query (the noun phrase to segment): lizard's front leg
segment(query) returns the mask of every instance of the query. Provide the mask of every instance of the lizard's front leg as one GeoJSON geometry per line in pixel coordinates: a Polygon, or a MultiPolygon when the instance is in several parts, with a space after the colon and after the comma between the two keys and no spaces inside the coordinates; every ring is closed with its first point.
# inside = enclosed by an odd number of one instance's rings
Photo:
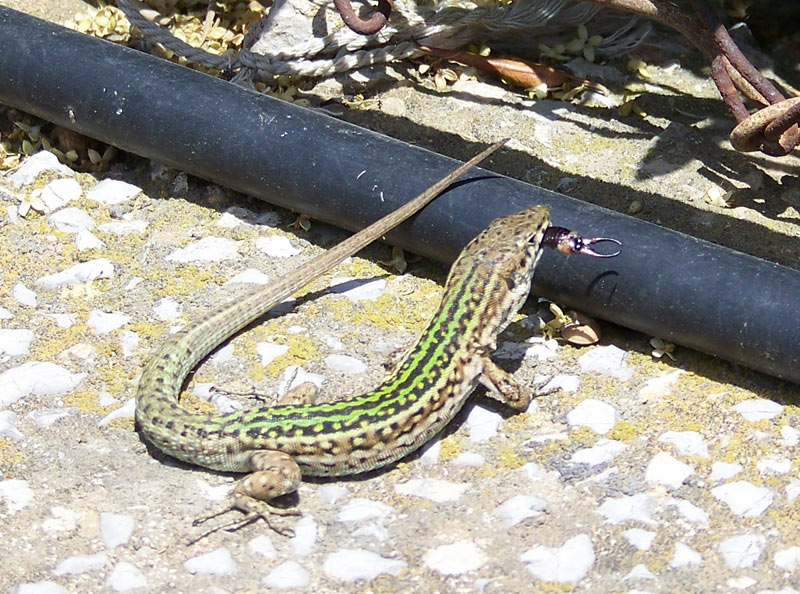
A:
{"type": "Polygon", "coordinates": [[[531,395],[529,390],[525,389],[518,384],[511,375],[501,368],[486,356],[481,356],[480,359],[482,367],[482,371],[478,378],[480,383],[487,388],[489,395],[513,409],[520,411],[526,410],[531,401],[531,395]]]}

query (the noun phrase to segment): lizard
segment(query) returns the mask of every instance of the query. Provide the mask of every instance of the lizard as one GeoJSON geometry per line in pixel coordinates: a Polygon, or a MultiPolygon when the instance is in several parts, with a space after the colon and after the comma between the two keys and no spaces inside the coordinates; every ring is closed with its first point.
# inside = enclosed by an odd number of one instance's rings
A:
{"type": "Polygon", "coordinates": [[[270,515],[297,515],[270,503],[274,498],[296,491],[302,476],[338,476],[362,473],[395,462],[425,444],[453,418],[480,382],[514,410],[525,410],[532,396],[514,382],[513,378],[489,359],[497,339],[527,298],[535,268],[544,246],[600,257],[616,256],[594,252],[590,245],[608,238],[586,239],[563,228],[550,226],[549,210],[543,206],[531,206],[518,213],[496,219],[465,248],[451,267],[439,308],[414,347],[410,349],[380,387],[342,401],[320,404],[280,404],[216,415],[193,412],[180,405],[179,396],[188,373],[215,348],[302,287],[415,213],[460,175],[503,144],[503,140],[479,154],[413,200],[314,259],[283,280],[219,308],[169,338],[144,367],[136,395],[135,417],[144,438],[164,453],[183,461],[220,471],[247,473],[236,485],[224,509],[205,519],[235,508],[247,514],[243,524],[261,517],[271,528],[270,515]]]}

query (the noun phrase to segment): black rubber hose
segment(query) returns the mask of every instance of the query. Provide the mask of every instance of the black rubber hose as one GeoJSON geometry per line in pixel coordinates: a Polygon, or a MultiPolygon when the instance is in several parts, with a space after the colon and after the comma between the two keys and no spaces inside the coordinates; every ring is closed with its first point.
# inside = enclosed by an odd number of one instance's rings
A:
{"type": "MultiPolygon", "coordinates": [[[[340,121],[317,112],[300,108],[138,52],[65,29],[0,6],[0,101],[100,140],[273,203],[355,231],[397,207],[454,168],[455,161],[340,121]]],[[[550,206],[554,222],[589,236],[610,236],[624,241],[622,256],[607,260],[565,256],[548,250],[536,274],[536,290],[572,308],[799,383],[800,377],[800,273],[509,178],[474,170],[468,177],[482,180],[458,185],[388,237],[391,241],[425,256],[447,262],[492,219],[536,203],[550,206]]]]}

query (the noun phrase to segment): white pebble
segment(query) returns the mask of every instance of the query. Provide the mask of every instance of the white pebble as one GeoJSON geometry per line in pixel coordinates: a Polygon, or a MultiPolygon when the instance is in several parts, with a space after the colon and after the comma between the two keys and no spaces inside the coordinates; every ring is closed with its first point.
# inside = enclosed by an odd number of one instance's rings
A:
{"type": "Polygon", "coordinates": [[[94,308],[90,313],[87,320],[87,325],[98,335],[102,335],[107,334],[121,327],[130,321],[130,316],[122,313],[108,313],[94,308]]]}
{"type": "Polygon", "coordinates": [[[703,510],[697,506],[686,500],[677,498],[673,498],[667,501],[667,505],[676,507],[681,515],[688,521],[700,525],[708,525],[709,515],[703,510]]]}
{"type": "Polygon", "coordinates": [[[5,407],[24,397],[31,395],[36,396],[62,394],[70,391],[76,387],[86,374],[82,373],[73,374],[63,367],[49,362],[37,362],[33,361],[10,369],[0,375],[0,407],[5,407]]]}
{"type": "Polygon", "coordinates": [[[73,326],[76,320],[76,316],[74,314],[60,313],[54,314],[45,314],[54,320],[56,324],[59,328],[65,329],[69,328],[73,326]]]}
{"type": "Polygon", "coordinates": [[[647,569],[647,567],[643,564],[638,564],[632,568],[632,569],[627,575],[622,578],[622,581],[630,581],[653,580],[657,579],[655,575],[647,569]]]}
{"type": "Polygon", "coordinates": [[[762,554],[766,541],[763,536],[754,534],[744,534],[729,538],[721,542],[718,546],[719,551],[724,557],[726,565],[731,569],[738,569],[752,567],[762,554]]]}
{"type": "Polygon", "coordinates": [[[655,512],[657,507],[657,501],[652,497],[645,494],[637,494],[632,496],[624,496],[616,498],[608,498],[602,503],[598,509],[599,513],[605,517],[606,523],[615,524],[619,524],[628,521],[638,521],[647,524],[656,524],[652,517],[655,512]]]}
{"type": "Polygon", "coordinates": [[[493,438],[497,435],[498,429],[503,420],[503,416],[496,412],[479,405],[475,405],[469,412],[466,421],[467,426],[469,429],[469,439],[474,443],[486,441],[493,438]]]}
{"type": "Polygon", "coordinates": [[[605,439],[600,439],[591,447],[578,450],[571,456],[570,462],[582,464],[587,464],[591,466],[609,463],[620,453],[625,450],[627,446],[623,443],[615,440],[605,439]]]}
{"type": "Polygon", "coordinates": [[[369,520],[382,519],[394,514],[393,508],[383,503],[367,499],[357,498],[351,501],[341,509],[338,515],[338,521],[343,522],[363,522],[369,520]]]}
{"type": "Polygon", "coordinates": [[[10,439],[20,440],[24,439],[24,435],[16,429],[16,414],[11,411],[5,410],[7,411],[0,411],[0,437],[4,437],[10,439]]]}
{"type": "Polygon", "coordinates": [[[630,544],[638,550],[643,551],[649,550],[656,536],[655,532],[645,530],[638,528],[632,528],[622,532],[623,535],[630,544]]]}
{"type": "Polygon", "coordinates": [[[388,530],[380,524],[374,522],[362,526],[352,532],[353,538],[373,539],[378,542],[384,542],[388,540],[389,536],[388,530]]]}
{"type": "Polygon", "coordinates": [[[122,330],[119,335],[120,344],[123,356],[127,358],[135,354],[137,348],[139,343],[139,335],[135,332],[128,330],[122,330]]]}
{"type": "Polygon", "coordinates": [[[560,547],[548,547],[541,545],[532,548],[522,554],[520,558],[526,564],[528,569],[534,576],[543,581],[576,583],[585,577],[595,561],[595,555],[590,538],[584,533],[568,540],[560,547]]]}
{"type": "Polygon", "coordinates": [[[44,520],[41,525],[41,530],[46,533],[68,532],[76,529],[80,517],[78,513],[68,508],[61,506],[55,506],[50,509],[51,517],[44,520]]]}
{"type": "Polygon", "coordinates": [[[541,390],[542,392],[547,393],[554,390],[562,390],[569,393],[574,393],[578,390],[580,383],[580,378],[575,375],[557,375],[550,380],[541,390]]]}
{"type": "Polygon", "coordinates": [[[256,350],[263,366],[267,366],[278,357],[288,352],[289,346],[284,344],[280,344],[265,342],[259,342],[256,346],[256,350]]]}
{"type": "Polygon", "coordinates": [[[111,412],[102,419],[98,424],[99,427],[107,426],[108,424],[117,419],[133,418],[135,411],[135,398],[130,398],[120,407],[111,412]]]}
{"type": "MultiPolygon", "coordinates": [[[[781,429],[782,443],[781,445],[788,447],[793,447],[800,443],[800,431],[788,425],[784,425],[781,429]]],[[[1,314],[0,319],[2,319],[1,314]]]]}
{"type": "Polygon", "coordinates": [[[664,485],[674,489],[679,487],[694,471],[691,466],[679,461],[669,454],[664,452],[660,452],[654,456],[646,468],[645,476],[645,480],[649,485],[658,484],[664,485]]]}
{"type": "Polygon", "coordinates": [[[644,400],[666,396],[671,393],[671,389],[682,373],[684,373],[683,370],[676,370],[671,372],[665,372],[660,375],[645,382],[639,391],[639,397],[644,400]]]}
{"type": "Polygon", "coordinates": [[[761,475],[779,475],[786,474],[791,470],[792,462],[786,458],[776,457],[760,459],[756,464],[757,469],[761,475]]]}
{"type": "Polygon", "coordinates": [[[216,222],[215,225],[221,228],[231,229],[239,226],[242,222],[239,218],[230,212],[224,212],[216,222]]]}
{"type": "Polygon", "coordinates": [[[293,256],[301,253],[301,250],[293,246],[287,237],[280,235],[272,235],[267,237],[261,237],[256,240],[256,247],[268,256],[276,258],[284,258],[293,256]]]}
{"type": "Polygon", "coordinates": [[[514,495],[494,510],[493,515],[497,516],[502,519],[506,528],[510,528],[528,518],[539,516],[546,509],[548,505],[546,501],[533,495],[514,495]]]}
{"type": "Polygon", "coordinates": [[[84,229],[77,232],[75,236],[75,243],[78,250],[101,249],[105,247],[105,243],[98,238],[90,231],[84,229]]]}
{"type": "Polygon", "coordinates": [[[68,167],[60,163],[57,157],[53,153],[43,150],[25,159],[21,167],[7,178],[16,187],[32,183],[42,172],[48,171],[52,171],[66,175],[73,176],[74,172],[68,167]]]}
{"type": "Polygon", "coordinates": [[[343,295],[348,298],[351,302],[358,302],[364,300],[373,300],[383,295],[387,284],[385,279],[366,280],[347,277],[336,277],[331,280],[330,292],[343,295]]]}
{"type": "Polygon", "coordinates": [[[5,355],[14,356],[25,355],[29,353],[29,348],[34,336],[30,330],[26,329],[0,329],[0,355],[5,355]]]}
{"type": "Polygon", "coordinates": [[[132,198],[142,190],[139,187],[120,180],[104,179],[87,192],[87,198],[106,205],[112,205],[124,202],[132,198]]]}
{"type": "Polygon", "coordinates": [[[98,278],[111,278],[114,273],[114,266],[108,259],[103,258],[92,260],[75,265],[61,272],[42,277],[37,280],[37,284],[50,289],[85,282],[92,281],[98,278]]]}
{"type": "Polygon", "coordinates": [[[709,454],[703,435],[695,431],[670,431],[662,434],[659,438],[659,442],[672,444],[679,455],[686,456],[693,456],[703,458],[708,458],[709,454]]]}
{"type": "Polygon", "coordinates": [[[335,354],[324,358],[324,362],[327,367],[332,370],[350,374],[355,374],[362,373],[368,369],[367,365],[360,360],[354,357],[346,355],[339,355],[335,354]]]}
{"type": "Polygon", "coordinates": [[[740,463],[713,462],[712,467],[712,471],[710,476],[711,480],[716,481],[727,480],[742,471],[743,467],[740,463]]]}
{"type": "Polygon", "coordinates": [[[116,592],[124,592],[147,587],[147,582],[141,571],[135,566],[128,562],[120,561],[113,569],[108,578],[108,584],[111,589],[116,592]]]}
{"type": "Polygon", "coordinates": [[[210,360],[216,365],[223,365],[233,359],[234,351],[234,345],[230,343],[218,349],[211,355],[210,360]]]}
{"type": "Polygon", "coordinates": [[[327,503],[332,505],[337,501],[348,494],[348,490],[340,485],[332,484],[325,484],[320,487],[318,491],[319,496],[327,503]]]}
{"type": "Polygon", "coordinates": [[[9,310],[5,308],[0,306],[0,320],[8,319],[12,319],[14,317],[13,316],[9,310]]]}
{"type": "Polygon", "coordinates": [[[783,410],[783,406],[773,401],[765,399],[756,398],[743,401],[732,408],[740,413],[745,420],[754,422],[766,419],[771,419],[780,414],[783,410]]]}
{"type": "Polygon", "coordinates": [[[422,446],[423,447],[419,450],[421,453],[418,459],[424,464],[431,465],[439,463],[439,456],[441,449],[441,439],[435,439],[422,446]]]}
{"type": "Polygon", "coordinates": [[[572,427],[587,426],[602,435],[611,430],[617,424],[617,413],[614,407],[600,400],[590,398],[581,402],[571,411],[566,415],[567,423],[572,427]]]}
{"type": "Polygon", "coordinates": [[[533,345],[526,349],[524,355],[524,359],[530,359],[544,361],[557,357],[558,343],[555,339],[547,339],[540,337],[533,337],[528,341],[533,345]]]}
{"type": "Polygon", "coordinates": [[[34,493],[25,480],[19,479],[8,479],[0,481],[0,498],[5,502],[9,514],[13,514],[25,508],[30,504],[34,497],[34,493]]]}
{"type": "Polygon", "coordinates": [[[112,549],[120,545],[126,544],[131,537],[135,526],[135,521],[133,517],[127,514],[104,512],[100,514],[100,525],[102,537],[107,548],[112,549]]]}
{"type": "Polygon", "coordinates": [[[687,545],[681,542],[677,542],[675,545],[675,549],[670,563],[670,567],[677,568],[702,564],[702,556],[687,545]]]}
{"type": "Polygon", "coordinates": [[[218,237],[207,237],[191,243],[185,247],[175,250],[166,257],[167,260],[181,263],[200,262],[213,262],[233,258],[238,255],[238,242],[229,239],[218,237]]]}
{"type": "Polygon", "coordinates": [[[50,581],[42,581],[44,582],[18,584],[13,591],[13,594],[69,594],[67,589],[60,585],[50,581]]]}
{"type": "Polygon", "coordinates": [[[796,546],[793,546],[786,549],[776,551],[774,558],[775,565],[787,571],[794,571],[800,564],[800,547],[796,546]]]}
{"type": "Polygon", "coordinates": [[[286,590],[303,590],[310,582],[310,576],[307,570],[294,561],[286,561],[276,567],[266,576],[262,579],[262,584],[270,588],[286,590]]]}
{"type": "Polygon", "coordinates": [[[95,227],[95,223],[92,217],[86,211],[73,207],[68,207],[51,214],[48,218],[48,222],[59,230],[65,233],[76,233],[83,230],[91,230],[95,227]]]}
{"type": "Polygon", "coordinates": [[[441,503],[458,500],[471,485],[468,483],[454,483],[449,481],[438,479],[412,479],[404,483],[399,483],[395,484],[395,490],[398,494],[423,498],[439,503],[441,503]]]}
{"type": "Polygon", "coordinates": [[[107,391],[103,391],[98,394],[98,402],[101,407],[105,408],[119,402],[119,400],[115,398],[109,393],[107,391]]]}
{"type": "Polygon", "coordinates": [[[266,559],[273,559],[277,557],[277,552],[269,536],[263,534],[250,540],[247,545],[247,549],[250,553],[258,555],[266,559]]]}
{"type": "Polygon", "coordinates": [[[480,454],[472,452],[463,452],[454,458],[451,462],[451,464],[457,467],[475,467],[483,465],[485,462],[485,458],[480,454]]]}
{"type": "Polygon", "coordinates": [[[189,573],[200,575],[211,575],[225,577],[233,574],[236,569],[236,565],[229,550],[223,546],[208,553],[191,558],[184,562],[184,566],[189,573]]]}
{"type": "Polygon", "coordinates": [[[282,395],[293,388],[303,383],[309,382],[321,388],[325,380],[325,376],[318,374],[310,373],[306,371],[301,367],[295,365],[291,365],[284,370],[278,384],[278,394],[282,395]]]}
{"type": "Polygon", "coordinates": [[[269,276],[257,269],[253,268],[249,268],[236,275],[225,283],[225,285],[238,284],[248,284],[265,285],[269,283],[269,276]]]}
{"type": "Polygon", "coordinates": [[[770,489],[756,486],[748,481],[737,481],[713,488],[711,492],[717,499],[726,503],[734,514],[745,517],[755,517],[760,515],[773,503],[774,495],[770,489]]]}
{"type": "Polygon", "coordinates": [[[626,381],[632,378],[634,371],[625,365],[627,353],[623,350],[613,345],[599,346],[594,348],[578,358],[578,362],[582,370],[586,373],[598,373],[616,378],[622,381],[626,381]]]}
{"type": "Polygon", "coordinates": [[[326,556],[323,566],[324,573],[329,577],[338,579],[347,582],[351,582],[359,580],[372,580],[384,573],[396,576],[403,570],[406,565],[403,561],[385,558],[373,552],[362,549],[341,549],[326,556]]]}
{"type": "Polygon", "coordinates": [[[12,289],[12,295],[17,302],[25,306],[35,307],[37,299],[35,293],[29,289],[24,284],[17,282],[12,289]]]}
{"type": "Polygon", "coordinates": [[[294,526],[294,536],[291,538],[290,543],[296,557],[303,557],[308,555],[314,550],[318,537],[318,526],[312,515],[306,514],[297,521],[294,526]]]}
{"type": "Polygon", "coordinates": [[[786,486],[786,492],[787,498],[790,503],[794,502],[800,495],[800,480],[794,480],[789,482],[786,486]]]}
{"type": "Polygon", "coordinates": [[[127,220],[125,221],[114,221],[102,224],[98,228],[99,231],[112,234],[119,235],[141,234],[146,230],[148,223],[143,220],[127,220]]]}
{"type": "Polygon", "coordinates": [[[154,313],[157,319],[163,321],[167,321],[179,317],[182,313],[182,308],[178,302],[171,298],[165,297],[158,301],[153,308],[154,313]]]}
{"type": "Polygon", "coordinates": [[[40,196],[46,207],[45,212],[51,212],[56,209],[64,207],[67,203],[80,197],[82,190],[78,182],[71,178],[63,178],[52,181],[45,185],[40,196]]]}
{"type": "Polygon", "coordinates": [[[60,408],[31,411],[28,415],[35,423],[40,428],[48,428],[56,422],[64,418],[74,415],[78,413],[78,407],[63,407],[60,408]]]}
{"type": "Polygon", "coordinates": [[[108,560],[108,555],[104,552],[100,552],[92,555],[78,555],[70,557],[64,560],[57,565],[53,572],[54,576],[73,575],[79,575],[87,572],[99,570],[105,566],[108,560]]]}
{"type": "Polygon", "coordinates": [[[472,540],[461,540],[452,544],[439,546],[426,552],[423,559],[426,566],[444,576],[458,575],[479,569],[486,561],[485,556],[481,550],[472,540]]]}

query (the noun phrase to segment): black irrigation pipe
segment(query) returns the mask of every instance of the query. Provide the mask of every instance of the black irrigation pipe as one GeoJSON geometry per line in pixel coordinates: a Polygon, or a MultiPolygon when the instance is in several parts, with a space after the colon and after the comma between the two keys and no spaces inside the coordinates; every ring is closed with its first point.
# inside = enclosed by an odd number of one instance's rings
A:
{"type": "MultiPolygon", "coordinates": [[[[455,167],[454,160],[351,125],[315,111],[300,108],[138,52],[65,29],[0,6],[0,101],[97,139],[264,200],[354,231],[397,207],[455,167]]],[[[565,256],[548,250],[536,274],[536,290],[568,307],[795,382],[800,382],[800,272],[783,267],[505,177],[474,169],[468,177],[481,179],[458,185],[412,220],[389,235],[389,240],[424,256],[447,262],[491,219],[537,202],[551,207],[554,222],[589,236],[612,236],[625,242],[621,257],[605,260],[565,256]]]]}

